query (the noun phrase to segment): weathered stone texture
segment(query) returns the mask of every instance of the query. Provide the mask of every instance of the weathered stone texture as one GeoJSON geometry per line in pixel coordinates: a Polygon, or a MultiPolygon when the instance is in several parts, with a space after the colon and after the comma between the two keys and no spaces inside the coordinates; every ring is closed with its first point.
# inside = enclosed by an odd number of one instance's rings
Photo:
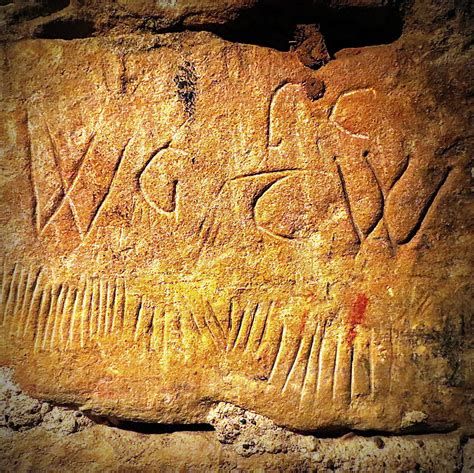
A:
{"type": "Polygon", "coordinates": [[[3,415],[0,419],[0,469],[7,471],[14,467],[16,471],[56,471],[61,470],[86,472],[101,471],[176,471],[182,468],[189,471],[253,471],[260,469],[275,471],[352,471],[356,472],[415,471],[445,472],[458,470],[463,465],[463,471],[470,471],[471,448],[469,443],[462,447],[458,433],[438,435],[423,435],[399,437],[364,437],[348,434],[339,438],[318,439],[309,435],[300,435],[277,426],[269,419],[221,402],[209,413],[208,420],[216,430],[199,432],[181,431],[179,426],[160,426],[120,423],[97,418],[95,423],[80,412],[61,407],[55,407],[27,396],[11,379],[11,370],[1,369],[0,374],[0,404],[3,415]]]}
{"type": "Polygon", "coordinates": [[[355,472],[416,471],[442,472],[457,471],[463,466],[463,471],[470,471],[470,445],[461,446],[459,434],[425,435],[398,437],[363,437],[349,434],[339,438],[323,439],[297,434],[275,425],[271,420],[228,404],[220,403],[209,414],[208,420],[215,428],[216,432],[187,432],[168,426],[145,429],[145,425],[128,425],[115,422],[119,428],[103,424],[95,424],[80,412],[48,405],[26,395],[13,383],[9,370],[1,369],[0,374],[1,389],[0,401],[4,418],[0,418],[0,468],[4,471],[49,471],[67,470],[72,472],[117,471],[220,471],[253,471],[260,469],[275,471],[351,471],[355,472]],[[134,432],[133,428],[142,429],[142,433],[134,432]]]}
{"type": "Polygon", "coordinates": [[[219,444],[212,432],[178,432],[170,434],[148,435],[123,431],[103,426],[97,426],[64,438],[40,429],[18,434],[9,438],[0,438],[0,467],[8,469],[15,465],[16,471],[43,472],[53,472],[66,468],[70,472],[133,471],[146,471],[173,472],[182,469],[186,471],[263,471],[284,472],[288,471],[347,472],[406,472],[427,471],[435,473],[455,472],[459,466],[459,442],[455,437],[443,435],[421,436],[418,440],[398,438],[355,438],[343,440],[329,440],[316,442],[306,452],[286,453],[265,453],[249,457],[239,456],[231,446],[219,444]]]}
{"type": "MultiPolygon", "coordinates": [[[[323,41],[311,26],[310,56],[300,49],[288,52],[226,41],[209,32],[112,35],[71,41],[38,39],[2,42],[1,65],[0,247],[3,254],[0,297],[0,363],[13,366],[21,386],[40,399],[73,404],[93,413],[129,419],[169,423],[203,422],[220,400],[266,416],[277,424],[301,430],[363,429],[402,432],[472,430],[472,274],[472,166],[467,93],[471,80],[465,68],[470,56],[460,29],[449,35],[435,20],[429,36],[412,24],[394,44],[345,49],[317,71],[304,65],[316,58],[329,59],[323,41]]],[[[141,16],[152,3],[128,1],[126,8],[141,16]]],[[[238,9],[231,1],[224,13],[238,9]]]]}
{"type": "Polygon", "coordinates": [[[375,7],[385,10],[391,4],[381,0],[316,0],[304,0],[296,7],[285,0],[112,0],[15,0],[9,1],[0,2],[0,39],[13,39],[35,37],[66,39],[82,38],[94,35],[112,35],[136,32],[164,32],[177,29],[216,28],[220,31],[231,29],[235,33],[253,23],[258,15],[265,15],[271,23],[275,12],[292,17],[312,16],[313,10],[336,10],[349,7],[355,12],[363,15],[365,10],[372,12],[375,7]]]}

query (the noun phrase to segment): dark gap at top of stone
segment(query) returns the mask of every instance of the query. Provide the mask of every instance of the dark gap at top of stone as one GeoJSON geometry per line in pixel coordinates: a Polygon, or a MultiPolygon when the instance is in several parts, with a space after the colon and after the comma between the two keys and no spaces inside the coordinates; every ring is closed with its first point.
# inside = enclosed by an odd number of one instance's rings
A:
{"type": "Polygon", "coordinates": [[[90,37],[96,32],[94,24],[92,21],[81,19],[58,19],[47,23],[43,24],[38,27],[35,33],[36,37],[44,39],[62,39],[67,40],[78,39],[82,39],[90,37]]]}
{"type": "Polygon", "coordinates": [[[392,43],[401,36],[403,28],[403,22],[401,12],[391,5],[383,8],[357,8],[351,7],[337,11],[328,10],[322,15],[321,26],[321,32],[324,36],[329,53],[333,55],[342,49],[357,47],[362,47],[392,43]]]}
{"type": "Polygon", "coordinates": [[[70,5],[70,0],[46,0],[24,1],[0,0],[0,6],[14,6],[15,10],[10,21],[19,23],[25,21],[27,21],[39,17],[45,17],[54,13],[62,11],[70,5]]]}
{"type": "MultiPolygon", "coordinates": [[[[237,19],[222,25],[210,25],[206,27],[188,27],[189,30],[207,30],[213,32],[226,40],[238,43],[253,44],[282,51],[289,51],[295,42],[298,28],[303,25],[315,25],[323,35],[328,52],[332,56],[342,49],[347,48],[361,47],[391,43],[401,36],[403,28],[403,19],[398,3],[389,3],[379,6],[346,6],[342,7],[316,6],[311,2],[306,1],[280,5],[279,7],[267,0],[258,4],[252,8],[241,12],[237,19]]],[[[175,27],[172,31],[182,31],[185,27],[175,27]]]]}
{"type": "MultiPolygon", "coordinates": [[[[324,38],[323,44],[329,56],[334,56],[340,49],[391,43],[400,37],[403,27],[402,9],[406,0],[369,0],[362,2],[358,0],[347,1],[331,0],[297,0],[290,2],[283,0],[259,0],[251,7],[242,9],[225,20],[212,19],[212,15],[202,23],[190,20],[189,13],[180,17],[178,12],[174,25],[167,23],[173,15],[167,20],[159,10],[146,12],[142,16],[117,10],[107,3],[97,6],[91,3],[72,5],[69,0],[32,0],[23,4],[14,4],[13,10],[7,6],[5,12],[8,25],[17,26],[33,18],[44,17],[44,21],[39,23],[29,35],[36,38],[69,40],[120,33],[137,33],[144,32],[157,34],[171,32],[194,31],[209,31],[231,42],[257,45],[281,51],[290,51],[302,42],[301,32],[309,32],[308,27],[324,38]],[[63,10],[65,14],[46,19],[48,15],[63,10]]],[[[315,68],[323,65],[315,63],[308,66],[315,68]]]]}

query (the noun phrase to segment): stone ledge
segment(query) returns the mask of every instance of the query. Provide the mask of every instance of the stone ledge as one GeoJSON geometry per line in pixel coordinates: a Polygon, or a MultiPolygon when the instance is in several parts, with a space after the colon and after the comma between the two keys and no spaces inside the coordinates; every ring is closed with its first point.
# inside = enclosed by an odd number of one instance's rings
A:
{"type": "Polygon", "coordinates": [[[191,471],[253,471],[257,469],[276,471],[325,471],[379,472],[392,471],[469,472],[473,461],[473,441],[468,441],[463,450],[461,436],[457,433],[404,436],[363,436],[352,433],[336,438],[318,438],[314,436],[298,434],[277,426],[269,419],[225,403],[218,404],[207,419],[216,431],[193,431],[193,425],[176,427],[177,431],[169,433],[144,433],[125,429],[133,429],[133,423],[119,424],[119,428],[88,419],[82,412],[38,401],[24,394],[12,381],[10,369],[2,368],[0,372],[0,408],[4,417],[0,420],[0,468],[4,471],[64,471],[73,472],[114,471],[177,471],[181,468],[191,471]]]}

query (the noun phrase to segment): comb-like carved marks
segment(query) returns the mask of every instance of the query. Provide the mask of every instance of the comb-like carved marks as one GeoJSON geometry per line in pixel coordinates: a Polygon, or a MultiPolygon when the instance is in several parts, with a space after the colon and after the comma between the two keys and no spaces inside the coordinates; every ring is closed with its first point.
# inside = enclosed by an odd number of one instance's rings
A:
{"type": "Polygon", "coordinates": [[[272,393],[293,397],[298,396],[300,411],[313,408],[321,399],[331,399],[337,403],[348,405],[355,399],[366,397],[373,399],[389,391],[390,382],[392,374],[392,356],[391,339],[382,330],[375,339],[375,332],[360,334],[353,345],[348,345],[335,329],[323,322],[310,324],[298,335],[290,332],[284,324],[281,330],[280,337],[276,342],[278,347],[271,369],[268,387],[272,393]]]}
{"type": "Polygon", "coordinates": [[[205,345],[210,346],[218,350],[225,350],[229,332],[229,328],[225,322],[228,315],[227,311],[223,314],[218,312],[209,301],[196,294],[189,294],[180,304],[184,303],[186,320],[183,326],[183,333],[190,339],[195,339],[197,334],[200,340],[204,341],[205,345]],[[187,334],[184,330],[187,329],[187,334]]]}
{"type": "Polygon", "coordinates": [[[49,278],[43,269],[29,268],[16,264],[5,272],[1,282],[2,295],[1,312],[5,329],[11,337],[24,339],[27,343],[31,342],[35,351],[57,348],[66,350],[86,347],[93,340],[124,333],[126,288],[122,279],[102,280],[83,277],[79,285],[61,284],[51,284],[49,278]]]}
{"type": "Polygon", "coordinates": [[[148,298],[127,290],[124,278],[104,279],[83,277],[78,284],[52,284],[46,270],[7,264],[0,282],[3,294],[1,310],[6,316],[1,330],[5,330],[24,348],[36,352],[47,350],[69,351],[95,347],[107,341],[132,346],[157,355],[162,362],[173,363],[182,357],[191,362],[198,352],[200,361],[205,353],[210,364],[219,359],[237,372],[266,383],[267,388],[275,395],[297,397],[301,409],[311,408],[322,398],[346,405],[356,398],[383,395],[391,381],[392,359],[391,336],[384,332],[375,335],[374,331],[361,330],[350,344],[342,335],[338,327],[313,314],[307,306],[265,298],[258,294],[244,294],[212,302],[193,291],[181,294],[172,305],[158,305],[148,298]]]}

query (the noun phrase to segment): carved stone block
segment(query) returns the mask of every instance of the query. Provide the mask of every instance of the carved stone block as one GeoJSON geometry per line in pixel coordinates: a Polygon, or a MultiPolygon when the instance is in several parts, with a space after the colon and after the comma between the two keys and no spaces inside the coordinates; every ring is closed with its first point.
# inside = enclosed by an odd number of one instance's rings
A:
{"type": "Polygon", "coordinates": [[[470,378],[466,333],[471,270],[467,196],[471,170],[458,119],[446,109],[429,109],[436,92],[410,76],[420,71],[420,64],[405,65],[410,56],[393,45],[349,50],[316,72],[302,65],[294,54],[224,41],[207,32],[168,35],[159,42],[95,39],[73,41],[33,40],[5,44],[2,50],[0,190],[0,246],[2,253],[0,331],[0,361],[15,367],[19,383],[35,396],[122,418],[164,422],[202,422],[214,402],[226,401],[269,417],[278,424],[302,430],[340,428],[393,430],[472,426],[466,402],[470,378]]]}

